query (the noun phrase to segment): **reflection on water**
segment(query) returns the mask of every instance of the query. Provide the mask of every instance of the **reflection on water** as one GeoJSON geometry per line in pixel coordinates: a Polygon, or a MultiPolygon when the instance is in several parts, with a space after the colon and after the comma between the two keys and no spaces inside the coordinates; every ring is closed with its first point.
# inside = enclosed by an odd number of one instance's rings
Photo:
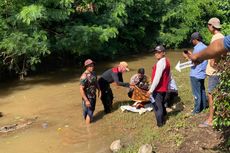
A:
{"type": "MultiPolygon", "coordinates": [[[[23,82],[16,82],[1,85],[0,94],[0,112],[3,112],[4,116],[0,118],[0,126],[16,123],[23,119],[38,116],[38,118],[35,123],[26,128],[6,134],[0,134],[0,143],[1,153],[102,153],[109,152],[109,147],[112,142],[117,139],[123,138],[127,132],[114,127],[110,120],[113,113],[104,116],[103,107],[99,99],[97,102],[95,116],[95,121],[87,127],[82,117],[81,103],[81,99],[79,91],[79,77],[82,70],[80,69],[70,69],[44,75],[28,78],[23,82]],[[44,122],[47,125],[44,127],[44,122]]],[[[129,82],[129,78],[136,72],[138,68],[143,67],[146,69],[146,74],[150,76],[152,66],[155,61],[153,54],[131,57],[128,59],[121,59],[128,61],[131,72],[124,74],[124,80],[129,82]]],[[[114,102],[119,101],[128,101],[127,93],[127,89],[113,87],[115,99],[114,102]]],[[[181,53],[175,52],[168,52],[167,55],[170,59],[173,70],[173,68],[181,57],[181,53]]],[[[97,64],[97,73],[100,74],[107,69],[119,62],[117,61],[109,64],[101,63],[97,64]]]]}

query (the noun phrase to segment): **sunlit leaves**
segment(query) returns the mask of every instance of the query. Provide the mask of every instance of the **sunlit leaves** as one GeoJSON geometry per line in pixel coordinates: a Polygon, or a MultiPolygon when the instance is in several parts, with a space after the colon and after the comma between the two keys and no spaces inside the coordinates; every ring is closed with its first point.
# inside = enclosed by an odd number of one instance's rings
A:
{"type": "Polygon", "coordinates": [[[31,36],[25,33],[19,32],[17,32],[11,33],[8,37],[4,38],[0,43],[0,49],[3,50],[2,55],[4,59],[4,64],[8,65],[10,69],[12,69],[17,73],[22,73],[20,72],[26,73],[26,72],[31,66],[40,62],[40,57],[50,53],[49,52],[47,44],[47,39],[46,34],[42,31],[34,31],[31,36]],[[19,62],[20,64],[22,59],[24,61],[23,65],[19,65],[19,62]]]}
{"type": "Polygon", "coordinates": [[[17,19],[20,19],[25,23],[29,25],[32,22],[37,20],[38,19],[46,17],[44,16],[45,8],[41,5],[33,5],[35,4],[32,5],[23,7],[21,12],[19,13],[17,17],[19,18],[17,19]]]}
{"type": "MultiPolygon", "coordinates": [[[[193,32],[197,31],[203,34],[207,34],[208,33],[207,26],[207,22],[211,17],[216,16],[221,16],[221,12],[219,12],[217,4],[211,0],[198,0],[195,2],[192,0],[187,0],[169,1],[167,0],[170,9],[166,10],[166,14],[164,16],[162,20],[161,27],[161,35],[160,39],[166,46],[177,47],[181,46],[183,44],[188,44],[188,39],[193,32]]],[[[209,35],[202,35],[207,43],[209,43],[209,35]]]]}

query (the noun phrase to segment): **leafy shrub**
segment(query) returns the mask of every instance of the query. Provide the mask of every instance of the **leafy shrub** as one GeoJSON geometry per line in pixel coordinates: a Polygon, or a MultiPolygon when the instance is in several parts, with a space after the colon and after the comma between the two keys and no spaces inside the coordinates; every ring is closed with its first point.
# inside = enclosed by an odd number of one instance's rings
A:
{"type": "Polygon", "coordinates": [[[225,127],[229,127],[230,125],[230,56],[229,54],[226,58],[219,63],[218,69],[221,73],[220,78],[220,83],[214,93],[214,103],[215,111],[214,120],[214,124],[215,126],[220,128],[225,127]]]}

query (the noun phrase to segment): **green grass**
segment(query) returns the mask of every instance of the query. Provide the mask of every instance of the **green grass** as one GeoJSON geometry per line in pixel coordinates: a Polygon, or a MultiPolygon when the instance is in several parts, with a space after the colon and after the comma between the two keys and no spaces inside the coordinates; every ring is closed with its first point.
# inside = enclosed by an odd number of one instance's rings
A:
{"type": "MultiPolygon", "coordinates": [[[[171,113],[167,121],[166,125],[161,128],[156,127],[155,117],[153,112],[149,112],[142,115],[137,114],[128,112],[129,113],[120,113],[120,111],[115,111],[113,116],[111,120],[119,121],[119,125],[117,124],[118,128],[120,128],[132,135],[132,139],[125,143],[125,147],[119,153],[131,153],[138,152],[139,147],[144,144],[151,144],[155,152],[160,148],[157,148],[159,145],[167,143],[166,145],[175,147],[172,149],[176,150],[183,143],[184,139],[183,134],[177,131],[185,128],[195,126],[191,124],[186,120],[190,117],[187,114],[191,112],[194,104],[190,84],[189,73],[190,69],[185,69],[180,73],[175,70],[174,67],[178,60],[179,56],[175,56],[170,58],[172,70],[173,77],[175,78],[179,90],[179,94],[181,101],[185,106],[184,110],[180,112],[171,113]]],[[[150,69],[153,63],[151,59],[153,57],[146,57],[145,68],[150,69]]],[[[135,63],[131,63],[132,66],[137,68],[141,65],[135,65],[135,63]]],[[[124,103],[120,102],[118,106],[117,104],[117,108],[124,103]]],[[[152,73],[148,72],[146,73],[150,75],[152,73]]],[[[123,98],[118,99],[123,101],[123,98]]],[[[127,78],[128,78],[132,75],[130,74],[127,78]]],[[[171,53],[169,56],[174,54],[171,53]]]]}
{"type": "MultiPolygon", "coordinates": [[[[186,128],[195,126],[195,124],[188,123],[189,114],[193,108],[194,103],[190,83],[189,73],[190,69],[188,68],[181,71],[183,72],[177,72],[174,68],[178,60],[181,60],[181,53],[175,52],[167,54],[171,62],[171,69],[173,76],[176,81],[179,90],[180,102],[185,106],[184,110],[178,112],[170,113],[168,117],[167,123],[161,128],[157,128],[154,113],[150,112],[140,115],[137,113],[123,112],[118,108],[122,105],[126,104],[130,104],[133,102],[128,101],[126,95],[122,95],[121,90],[114,91],[115,99],[114,105],[116,110],[111,117],[108,122],[112,123],[116,122],[115,127],[121,130],[124,134],[129,136],[122,138],[125,146],[120,150],[120,153],[131,153],[138,152],[139,147],[144,144],[151,144],[154,150],[154,151],[158,151],[162,145],[164,145],[172,148],[170,149],[177,150],[184,141],[183,133],[179,132],[186,128]]],[[[142,67],[141,63],[144,63],[146,71],[146,74],[150,76],[152,66],[155,61],[154,57],[150,55],[136,61],[128,62],[133,71],[130,72],[124,75],[124,80],[128,80],[136,71],[140,67],[142,67]]]]}

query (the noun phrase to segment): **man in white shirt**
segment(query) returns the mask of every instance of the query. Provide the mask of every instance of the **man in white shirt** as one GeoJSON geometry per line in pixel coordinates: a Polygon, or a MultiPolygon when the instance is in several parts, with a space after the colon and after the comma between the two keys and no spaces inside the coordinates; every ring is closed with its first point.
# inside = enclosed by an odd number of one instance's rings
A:
{"type": "Polygon", "coordinates": [[[165,117],[167,113],[164,104],[164,100],[166,93],[168,90],[168,86],[170,75],[170,64],[169,60],[165,57],[165,48],[161,45],[159,46],[158,46],[153,50],[155,58],[157,59],[157,63],[153,66],[152,71],[152,77],[151,79],[152,83],[150,88],[148,92],[148,95],[150,95],[150,100],[153,104],[154,108],[154,112],[156,117],[157,122],[157,126],[160,127],[164,125],[165,123],[165,117]]]}

